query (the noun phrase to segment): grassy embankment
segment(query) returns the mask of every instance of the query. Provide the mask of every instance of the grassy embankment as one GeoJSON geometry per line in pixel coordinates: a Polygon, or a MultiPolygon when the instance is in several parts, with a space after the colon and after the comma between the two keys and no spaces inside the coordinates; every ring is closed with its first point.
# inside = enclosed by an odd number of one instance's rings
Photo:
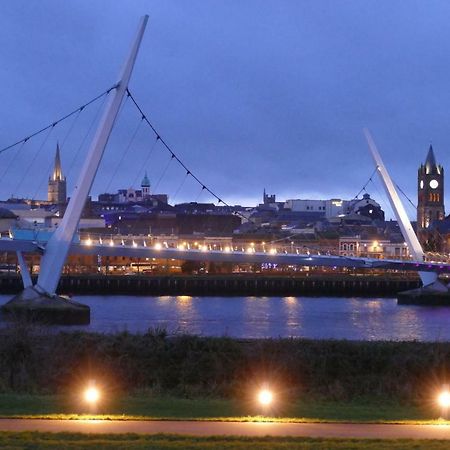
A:
{"type": "MultiPolygon", "coordinates": [[[[432,408],[402,405],[386,402],[382,404],[374,402],[360,400],[347,402],[328,401],[309,399],[284,403],[276,402],[271,409],[262,410],[256,401],[249,403],[226,399],[186,399],[167,397],[152,397],[144,393],[140,396],[117,396],[100,402],[95,412],[95,418],[127,420],[133,419],[216,420],[273,421],[306,422],[378,422],[411,423],[430,423],[436,418],[432,408]]],[[[80,400],[82,392],[66,396],[58,395],[0,394],[0,417],[67,418],[77,418],[94,417],[86,406],[80,400]]]]}
{"type": "Polygon", "coordinates": [[[5,432],[0,432],[0,448],[8,450],[28,448],[37,449],[56,449],[60,450],[80,448],[87,449],[120,449],[173,450],[177,449],[190,450],[252,450],[256,448],[263,450],[385,450],[408,450],[412,449],[441,450],[448,450],[448,441],[428,440],[378,440],[356,439],[328,439],[277,437],[265,437],[261,438],[249,437],[222,437],[218,436],[206,437],[196,437],[173,435],[147,435],[125,434],[105,435],[65,433],[47,433],[25,432],[21,433],[5,432]]]}
{"type": "Polygon", "coordinates": [[[92,378],[104,392],[97,413],[160,418],[193,418],[244,417],[261,414],[310,420],[377,421],[432,420],[438,416],[435,400],[440,386],[447,381],[447,369],[450,365],[450,343],[317,341],[296,339],[238,340],[227,338],[206,338],[191,336],[167,336],[164,330],[154,330],[142,335],[123,333],[108,335],[78,332],[51,334],[44,329],[17,324],[0,332],[0,394],[0,416],[20,415],[75,414],[84,412],[85,407],[79,400],[81,391],[92,378]],[[272,411],[262,411],[255,401],[256,390],[268,384],[277,398],[272,411]]]}

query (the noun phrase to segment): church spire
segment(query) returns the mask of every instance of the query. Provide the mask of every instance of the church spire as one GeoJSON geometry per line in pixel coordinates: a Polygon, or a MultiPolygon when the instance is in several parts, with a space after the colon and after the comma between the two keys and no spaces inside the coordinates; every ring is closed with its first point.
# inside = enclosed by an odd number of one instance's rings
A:
{"type": "Polygon", "coordinates": [[[57,143],[56,153],[55,158],[55,164],[53,173],[52,178],[55,181],[62,181],[63,179],[60,154],[59,143],[57,143]]]}
{"type": "Polygon", "coordinates": [[[432,173],[440,173],[439,168],[436,162],[436,160],[433,149],[431,144],[430,144],[427,156],[425,163],[426,171],[427,174],[432,173]]]}

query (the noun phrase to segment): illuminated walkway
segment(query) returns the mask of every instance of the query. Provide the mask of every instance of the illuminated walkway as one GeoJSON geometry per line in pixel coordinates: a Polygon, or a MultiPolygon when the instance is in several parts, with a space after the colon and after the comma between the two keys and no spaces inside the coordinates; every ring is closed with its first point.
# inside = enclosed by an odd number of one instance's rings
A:
{"type": "Polygon", "coordinates": [[[288,436],[334,438],[408,439],[443,439],[450,440],[450,425],[410,425],[386,424],[315,423],[237,422],[185,421],[85,420],[10,419],[9,419],[0,419],[0,431],[7,431],[74,432],[89,433],[137,433],[146,434],[167,433],[184,434],[201,436],[214,435],[269,436],[288,436]]]}

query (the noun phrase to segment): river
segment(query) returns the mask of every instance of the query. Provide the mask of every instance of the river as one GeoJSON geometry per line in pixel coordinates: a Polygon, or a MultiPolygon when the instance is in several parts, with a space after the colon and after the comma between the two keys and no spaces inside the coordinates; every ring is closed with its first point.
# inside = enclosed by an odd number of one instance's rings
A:
{"type": "MultiPolygon", "coordinates": [[[[289,297],[201,297],[179,296],[142,297],[124,296],[74,296],[73,299],[91,306],[91,324],[87,326],[65,327],[65,329],[78,329],[101,332],[144,332],[150,328],[165,328],[170,333],[186,333],[207,336],[227,336],[240,338],[299,337],[318,339],[385,340],[450,341],[450,308],[440,307],[406,306],[397,306],[396,299],[376,298],[289,297]]],[[[11,297],[2,295],[0,299],[0,304],[4,303],[11,297]]]]}

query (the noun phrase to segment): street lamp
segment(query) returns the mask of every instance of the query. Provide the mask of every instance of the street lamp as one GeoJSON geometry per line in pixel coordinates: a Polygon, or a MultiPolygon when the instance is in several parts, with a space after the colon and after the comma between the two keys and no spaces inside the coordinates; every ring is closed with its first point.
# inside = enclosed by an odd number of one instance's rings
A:
{"type": "Polygon", "coordinates": [[[448,384],[444,384],[441,392],[438,397],[438,403],[441,409],[441,412],[440,417],[443,419],[447,420],[448,418],[448,413],[450,405],[450,395],[449,386],[448,384]]]}
{"type": "Polygon", "coordinates": [[[266,389],[263,389],[259,391],[258,396],[258,402],[264,407],[268,407],[273,401],[273,394],[270,390],[266,389]]]}

